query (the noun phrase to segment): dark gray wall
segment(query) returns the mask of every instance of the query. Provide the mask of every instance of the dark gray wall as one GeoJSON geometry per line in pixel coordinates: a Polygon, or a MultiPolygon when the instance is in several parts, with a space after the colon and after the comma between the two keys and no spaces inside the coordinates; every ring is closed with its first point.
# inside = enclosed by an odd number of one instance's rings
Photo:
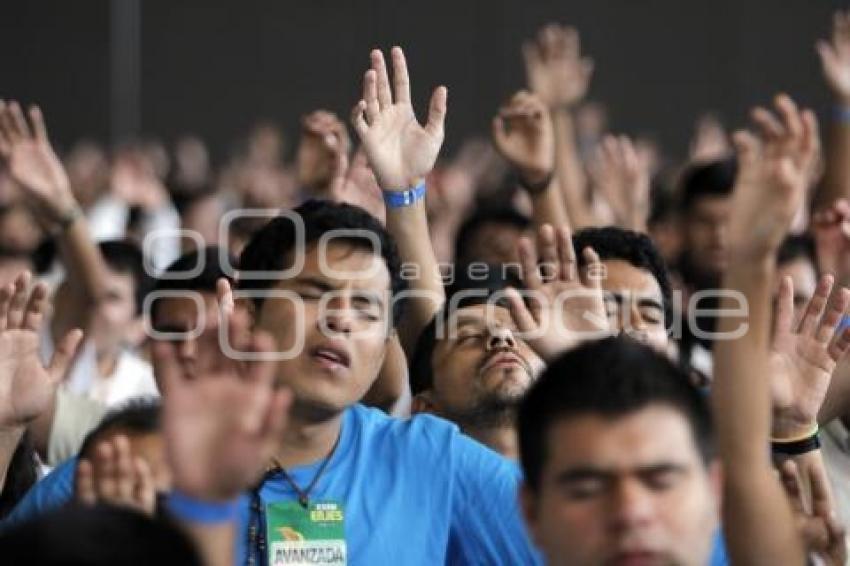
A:
{"type": "MultiPolygon", "coordinates": [[[[835,0],[702,0],[534,0],[255,0],[232,2],[204,0],[142,0],[141,124],[143,131],[170,138],[184,131],[196,131],[209,138],[220,153],[255,120],[268,116],[294,134],[299,115],[316,107],[328,107],[346,116],[356,97],[370,47],[402,44],[407,49],[417,107],[422,109],[433,85],[449,85],[448,147],[451,151],[466,134],[486,131],[491,114],[506,95],[523,84],[519,43],[549,19],[572,23],[581,29],[585,51],[596,59],[597,72],[590,97],[608,103],[616,130],[654,133],[672,152],[681,154],[694,118],[700,110],[715,109],[730,122],[740,123],[748,107],[783,89],[824,113],[829,107],[813,47],[815,39],[828,33],[831,11],[845,3],[835,0]]],[[[105,0],[45,1],[5,1],[0,16],[0,96],[42,102],[55,137],[62,143],[84,135],[109,137],[109,2],[105,0]]]]}

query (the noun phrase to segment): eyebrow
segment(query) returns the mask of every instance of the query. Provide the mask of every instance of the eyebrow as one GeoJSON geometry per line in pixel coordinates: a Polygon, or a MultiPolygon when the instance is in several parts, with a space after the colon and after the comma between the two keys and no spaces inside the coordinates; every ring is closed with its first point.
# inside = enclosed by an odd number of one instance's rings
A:
{"type": "MultiPolygon", "coordinates": [[[[293,282],[293,286],[302,286],[313,287],[323,293],[340,291],[339,287],[335,286],[330,282],[321,278],[313,276],[297,277],[293,282]]],[[[385,304],[382,294],[372,291],[355,289],[353,292],[353,301],[364,300],[376,303],[381,310],[384,310],[385,304]]]]}
{"type": "MultiPolygon", "coordinates": [[[[637,297],[637,303],[639,307],[645,307],[663,310],[663,305],[656,298],[643,296],[645,297],[637,297]]],[[[622,293],[607,291],[605,296],[614,300],[618,305],[622,305],[625,301],[625,295],[622,293]]]]}
{"type": "Polygon", "coordinates": [[[618,470],[607,468],[588,466],[579,466],[565,470],[559,473],[556,479],[556,483],[561,484],[566,484],[589,480],[610,480],[620,475],[627,474],[632,474],[643,477],[644,476],[667,472],[684,472],[688,469],[685,465],[672,462],[664,462],[662,463],[650,464],[630,469],[622,470],[618,470]]]}

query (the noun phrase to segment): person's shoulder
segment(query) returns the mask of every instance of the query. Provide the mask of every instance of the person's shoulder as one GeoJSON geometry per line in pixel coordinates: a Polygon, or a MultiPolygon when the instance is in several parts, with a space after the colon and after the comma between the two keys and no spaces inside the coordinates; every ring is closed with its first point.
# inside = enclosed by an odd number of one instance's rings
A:
{"type": "Polygon", "coordinates": [[[72,499],[74,478],[77,462],[77,458],[70,458],[56,467],[29,490],[24,497],[6,518],[2,521],[3,528],[8,527],[33,518],[59,507],[72,499]]]}
{"type": "Polygon", "coordinates": [[[450,435],[460,434],[456,424],[438,417],[427,414],[417,414],[407,418],[400,418],[391,416],[379,409],[370,407],[360,404],[356,404],[350,409],[353,419],[360,428],[367,428],[376,433],[388,433],[398,435],[415,435],[419,434],[450,435]]]}

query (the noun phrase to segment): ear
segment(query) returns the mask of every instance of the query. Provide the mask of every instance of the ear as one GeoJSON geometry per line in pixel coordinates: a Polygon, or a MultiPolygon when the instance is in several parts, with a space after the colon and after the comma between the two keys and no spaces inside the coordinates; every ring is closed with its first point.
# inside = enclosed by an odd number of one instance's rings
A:
{"type": "Polygon", "coordinates": [[[440,413],[438,408],[433,399],[431,389],[417,394],[411,401],[411,414],[425,413],[439,415],[440,413]]]}
{"type": "Polygon", "coordinates": [[[523,481],[518,491],[519,504],[529,533],[537,546],[539,547],[538,526],[538,514],[537,495],[531,489],[525,481],[523,481]]]}

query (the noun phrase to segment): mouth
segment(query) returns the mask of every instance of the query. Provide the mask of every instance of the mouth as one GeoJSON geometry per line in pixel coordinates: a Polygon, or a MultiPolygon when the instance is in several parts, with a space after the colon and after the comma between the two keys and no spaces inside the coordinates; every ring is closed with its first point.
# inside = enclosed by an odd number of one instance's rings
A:
{"type": "Polygon", "coordinates": [[[503,352],[492,356],[485,360],[484,364],[481,366],[480,373],[484,373],[492,369],[501,368],[519,367],[526,368],[526,365],[522,359],[516,354],[508,352],[503,352]]]}
{"type": "Polygon", "coordinates": [[[351,362],[349,353],[343,346],[335,344],[323,344],[312,349],[310,353],[311,359],[325,369],[333,370],[335,371],[345,369],[349,369],[351,362]]]}

